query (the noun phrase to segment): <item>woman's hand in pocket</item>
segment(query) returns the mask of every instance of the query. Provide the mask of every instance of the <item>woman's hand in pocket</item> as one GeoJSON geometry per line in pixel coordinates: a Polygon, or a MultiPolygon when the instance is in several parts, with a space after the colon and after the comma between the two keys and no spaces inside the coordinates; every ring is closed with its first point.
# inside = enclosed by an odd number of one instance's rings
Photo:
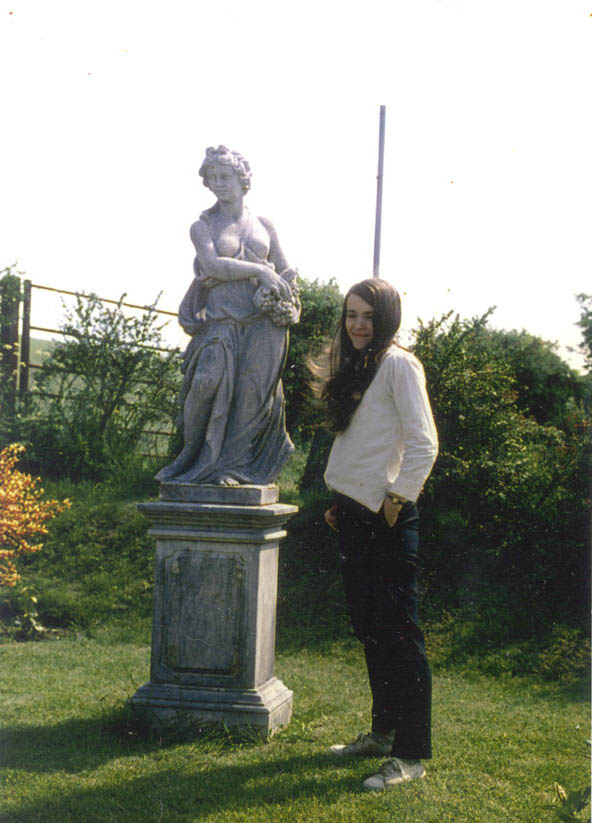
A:
{"type": "Polygon", "coordinates": [[[339,531],[338,527],[337,510],[338,509],[337,504],[335,504],[324,512],[324,518],[328,526],[335,531],[339,531]]]}
{"type": "Polygon", "coordinates": [[[384,498],[383,509],[384,516],[388,526],[392,528],[396,523],[403,504],[393,502],[394,501],[388,496],[384,498]]]}

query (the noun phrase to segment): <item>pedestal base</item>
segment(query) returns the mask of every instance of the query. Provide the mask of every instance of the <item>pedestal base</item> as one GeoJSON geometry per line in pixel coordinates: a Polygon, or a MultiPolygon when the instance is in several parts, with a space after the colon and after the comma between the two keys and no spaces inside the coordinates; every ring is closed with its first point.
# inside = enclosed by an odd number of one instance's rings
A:
{"type": "Polygon", "coordinates": [[[248,486],[231,487],[183,484],[161,484],[161,500],[137,506],[153,522],[149,533],[156,538],[154,608],[150,682],[141,687],[129,702],[132,712],[149,727],[186,734],[217,723],[234,731],[250,727],[265,738],[290,721],[293,695],[274,675],[275,627],[279,541],[285,534],[283,527],[297,508],[277,502],[277,487],[248,486]]]}
{"type": "Polygon", "coordinates": [[[215,724],[222,725],[234,732],[252,730],[264,738],[271,736],[275,731],[289,723],[291,717],[293,694],[280,680],[274,677],[256,689],[225,689],[180,687],[169,684],[147,683],[138,690],[129,703],[135,716],[154,731],[162,730],[198,732],[215,724]]]}

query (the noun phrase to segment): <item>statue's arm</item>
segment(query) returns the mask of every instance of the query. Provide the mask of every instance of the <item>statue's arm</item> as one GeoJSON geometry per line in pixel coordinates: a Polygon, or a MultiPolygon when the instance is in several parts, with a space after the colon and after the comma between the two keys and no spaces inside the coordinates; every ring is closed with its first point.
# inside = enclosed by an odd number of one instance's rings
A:
{"type": "Polygon", "coordinates": [[[190,235],[196,251],[196,257],[199,264],[199,269],[204,280],[227,281],[241,280],[256,277],[259,282],[266,277],[270,271],[268,266],[249,261],[219,256],[217,252],[209,229],[205,221],[199,220],[191,226],[190,235]]]}

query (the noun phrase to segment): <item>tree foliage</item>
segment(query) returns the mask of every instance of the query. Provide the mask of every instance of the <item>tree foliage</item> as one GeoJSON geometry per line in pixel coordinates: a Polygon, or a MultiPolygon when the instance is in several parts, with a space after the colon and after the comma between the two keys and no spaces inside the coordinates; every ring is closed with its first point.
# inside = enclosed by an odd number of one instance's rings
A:
{"type": "Polygon", "coordinates": [[[508,331],[483,328],[480,344],[490,351],[492,358],[504,361],[508,367],[514,382],[514,390],[516,394],[516,406],[522,412],[533,417],[539,424],[562,425],[573,404],[583,400],[585,392],[581,377],[556,353],[556,345],[524,331],[508,331]]]}
{"type": "Polygon", "coordinates": [[[517,618],[517,610],[509,608],[515,619],[540,619],[541,608],[551,614],[557,607],[580,617],[587,601],[587,537],[589,510],[590,422],[580,405],[572,401],[561,418],[561,425],[541,425],[525,406],[516,377],[515,365],[504,346],[494,345],[487,331],[488,315],[468,321],[448,315],[417,328],[414,351],[423,363],[440,438],[440,454],[423,499],[425,541],[430,545],[424,553],[430,583],[451,606],[485,602],[493,590],[500,609],[502,592],[510,603],[525,604],[525,597],[532,598],[533,607],[517,618]]]}
{"type": "Polygon", "coordinates": [[[36,376],[34,401],[19,409],[11,424],[10,437],[31,443],[31,455],[45,476],[100,481],[140,450],[146,428],[170,427],[180,384],[179,352],[162,351],[162,329],[153,303],[139,316],[126,316],[122,306],[123,296],[115,307],[107,307],[94,295],[78,295],[73,309],[66,312],[61,328],[64,337],[52,350],[36,376]]]}
{"type": "Polygon", "coordinates": [[[0,270],[0,408],[13,411],[17,382],[18,346],[17,333],[20,292],[20,281],[13,265],[0,270]]]}
{"type": "Polygon", "coordinates": [[[318,355],[334,334],[339,318],[343,300],[336,282],[333,278],[324,284],[318,279],[311,281],[299,277],[298,282],[302,307],[300,322],[291,328],[288,358],[283,378],[284,389],[286,397],[286,415],[288,432],[307,441],[322,422],[323,417],[322,412],[312,403],[309,385],[311,376],[306,362],[310,356],[318,355]]]}
{"type": "Polygon", "coordinates": [[[592,372],[592,295],[582,294],[577,295],[577,299],[580,305],[580,317],[577,325],[581,328],[583,340],[580,345],[580,349],[584,355],[586,366],[589,372],[592,372]]]}

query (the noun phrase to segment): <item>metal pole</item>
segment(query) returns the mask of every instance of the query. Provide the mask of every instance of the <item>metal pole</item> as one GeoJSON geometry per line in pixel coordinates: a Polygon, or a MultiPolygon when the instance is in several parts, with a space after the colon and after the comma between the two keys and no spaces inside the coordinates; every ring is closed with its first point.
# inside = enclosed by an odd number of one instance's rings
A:
{"type": "Polygon", "coordinates": [[[380,109],[379,132],[379,151],[378,162],[377,185],[376,207],[375,230],[374,249],[373,276],[379,278],[380,260],[381,227],[382,211],[383,169],[384,161],[384,147],[385,125],[386,107],[381,104],[380,109]]]}

